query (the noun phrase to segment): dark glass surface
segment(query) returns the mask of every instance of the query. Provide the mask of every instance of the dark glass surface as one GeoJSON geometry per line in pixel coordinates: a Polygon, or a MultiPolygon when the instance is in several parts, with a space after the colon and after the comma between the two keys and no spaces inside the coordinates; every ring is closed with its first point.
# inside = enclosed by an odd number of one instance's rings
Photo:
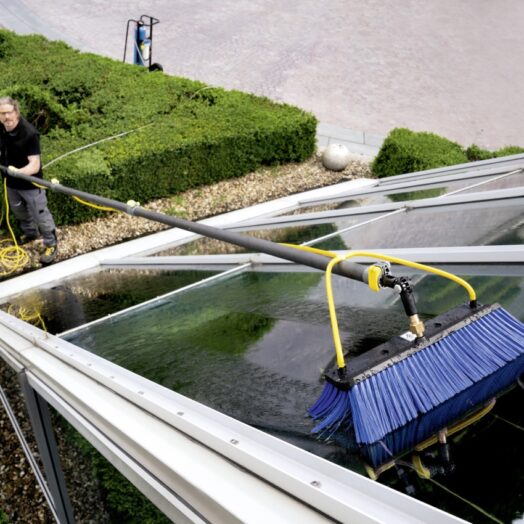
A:
{"type": "Polygon", "coordinates": [[[55,285],[35,289],[11,298],[9,302],[1,305],[2,309],[16,313],[22,311],[24,316],[34,317],[39,314],[49,332],[56,334],[147,301],[216,274],[216,272],[194,270],[189,271],[127,269],[107,269],[92,272],[66,279],[55,285]]]}
{"type": "MultiPolygon", "coordinates": [[[[289,273],[248,272],[174,295],[165,300],[135,309],[108,322],[99,323],[66,336],[71,342],[202,403],[341,465],[365,474],[364,463],[359,449],[352,440],[324,442],[313,437],[310,432],[314,424],[305,414],[318,397],[323,387],[319,379],[323,370],[333,364],[334,354],[325,295],[323,274],[318,272],[289,273]]],[[[434,480],[469,499],[504,522],[522,514],[523,504],[524,455],[519,452],[523,434],[501,418],[522,427],[524,423],[522,405],[524,391],[514,388],[498,400],[494,411],[449,439],[453,467],[444,475],[437,475],[434,480]]],[[[388,291],[373,294],[366,286],[335,276],[334,288],[343,345],[350,358],[406,330],[407,320],[396,295],[388,291]]],[[[378,480],[403,491],[407,485],[414,487],[418,498],[474,522],[488,522],[482,514],[430,481],[420,479],[409,465],[401,476],[394,467],[382,474],[378,480]]],[[[467,297],[462,287],[436,276],[425,276],[416,281],[415,289],[421,315],[429,319],[464,301],[467,297]]],[[[483,302],[499,302],[522,321],[524,317],[524,277],[469,276],[483,302]]],[[[422,455],[426,464],[437,462],[438,446],[434,446],[422,455]]],[[[400,461],[411,461],[409,452],[400,461]]]]}

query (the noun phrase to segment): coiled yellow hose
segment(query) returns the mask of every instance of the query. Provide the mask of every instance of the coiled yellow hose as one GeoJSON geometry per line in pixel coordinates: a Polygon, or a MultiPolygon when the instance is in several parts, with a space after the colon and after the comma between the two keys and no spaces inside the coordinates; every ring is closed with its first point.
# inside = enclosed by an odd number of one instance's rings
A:
{"type": "Polygon", "coordinates": [[[5,177],[3,186],[4,190],[4,197],[6,213],[6,223],[12,239],[4,239],[0,241],[0,254],[0,276],[6,276],[11,274],[20,269],[24,268],[29,262],[30,258],[27,252],[19,246],[9,220],[9,204],[7,194],[6,178],[5,177]],[[12,241],[12,245],[6,245],[12,241]]]}

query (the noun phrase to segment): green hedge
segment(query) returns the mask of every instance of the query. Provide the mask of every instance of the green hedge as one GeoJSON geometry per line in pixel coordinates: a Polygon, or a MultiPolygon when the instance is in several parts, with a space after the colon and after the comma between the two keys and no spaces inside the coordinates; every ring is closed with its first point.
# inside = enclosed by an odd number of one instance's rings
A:
{"type": "MultiPolygon", "coordinates": [[[[262,166],[305,160],[314,153],[316,145],[316,120],[314,116],[297,108],[245,93],[213,87],[200,82],[166,75],[160,72],[150,73],[146,68],[122,63],[92,54],[81,53],[60,42],[51,42],[40,36],[23,37],[0,29],[0,95],[9,95],[20,99],[23,114],[41,131],[44,165],[77,148],[128,131],[132,132],[62,158],[45,169],[46,179],[58,178],[62,184],[122,201],[131,199],[144,203],[152,199],[172,195],[189,188],[243,175],[262,166]]],[[[83,222],[100,213],[55,193],[50,199],[50,207],[58,224],[83,222]]]]}
{"type": "Polygon", "coordinates": [[[465,153],[460,145],[447,139],[431,133],[423,132],[416,132],[403,128],[397,128],[392,131],[385,140],[378,154],[372,164],[372,171],[379,178],[429,169],[439,167],[464,163],[468,160],[465,153]]]}
{"type": "Polygon", "coordinates": [[[379,178],[452,165],[521,153],[524,153],[524,148],[516,146],[507,146],[496,151],[484,150],[473,144],[466,149],[456,143],[432,133],[424,132],[416,132],[403,128],[397,128],[392,130],[385,140],[378,154],[372,164],[372,172],[379,178]]]}
{"type": "Polygon", "coordinates": [[[469,161],[476,161],[512,155],[517,154],[524,153],[524,148],[517,146],[506,146],[496,151],[491,151],[482,149],[474,144],[466,148],[466,154],[469,161]]]}

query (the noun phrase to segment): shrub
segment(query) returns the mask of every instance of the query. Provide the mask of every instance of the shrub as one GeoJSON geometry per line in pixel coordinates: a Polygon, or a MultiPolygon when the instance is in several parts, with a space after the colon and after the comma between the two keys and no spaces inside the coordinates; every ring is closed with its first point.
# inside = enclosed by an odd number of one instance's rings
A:
{"type": "MultiPolygon", "coordinates": [[[[57,178],[64,185],[120,201],[134,200],[146,203],[151,199],[171,196],[186,189],[246,174],[261,166],[302,161],[314,154],[316,146],[316,120],[314,116],[295,107],[236,91],[229,91],[187,79],[168,76],[162,73],[149,73],[147,69],[71,49],[63,42],[50,42],[39,36],[22,37],[0,29],[0,57],[2,68],[0,92],[20,98],[24,115],[36,125],[42,136],[43,164],[62,158],[44,170],[46,178],[57,178]],[[70,156],[63,155],[76,149],[80,151],[70,156]],[[94,149],[80,150],[94,144],[94,149]]],[[[100,213],[55,192],[49,202],[57,225],[84,222],[100,213]]]]}
{"type": "Polygon", "coordinates": [[[476,161],[485,160],[493,157],[494,153],[490,151],[481,148],[475,144],[473,144],[466,149],[466,155],[469,161],[476,161]]]}
{"type": "Polygon", "coordinates": [[[498,150],[494,151],[484,150],[474,144],[467,148],[466,153],[469,161],[476,161],[483,160],[524,153],[524,148],[517,146],[506,146],[498,150]]]}
{"type": "Polygon", "coordinates": [[[465,153],[460,145],[447,139],[431,133],[423,132],[416,132],[403,128],[395,128],[387,137],[372,164],[372,171],[379,178],[435,168],[468,162],[465,153]]]}
{"type": "Polygon", "coordinates": [[[500,157],[524,153],[524,148],[518,146],[510,145],[511,146],[506,146],[496,151],[495,152],[495,157],[500,157]]]}

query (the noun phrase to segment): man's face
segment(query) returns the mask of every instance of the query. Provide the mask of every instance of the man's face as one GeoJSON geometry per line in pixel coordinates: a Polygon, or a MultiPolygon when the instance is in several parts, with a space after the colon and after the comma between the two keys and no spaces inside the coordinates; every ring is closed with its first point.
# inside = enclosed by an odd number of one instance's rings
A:
{"type": "Polygon", "coordinates": [[[5,129],[9,132],[14,130],[18,124],[19,120],[19,115],[15,109],[11,104],[0,104],[0,123],[4,125],[5,129]]]}

